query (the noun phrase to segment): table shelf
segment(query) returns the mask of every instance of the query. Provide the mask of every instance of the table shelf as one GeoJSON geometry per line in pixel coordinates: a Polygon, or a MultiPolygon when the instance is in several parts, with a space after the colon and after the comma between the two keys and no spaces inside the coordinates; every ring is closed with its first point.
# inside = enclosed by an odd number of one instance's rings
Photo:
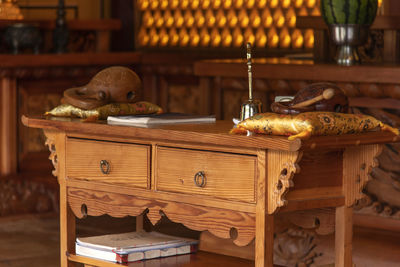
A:
{"type": "MultiPolygon", "coordinates": [[[[109,262],[72,254],[67,257],[71,261],[91,266],[116,267],[120,266],[137,267],[144,267],[148,266],[155,267],[181,266],[200,267],[208,266],[209,267],[218,267],[222,266],[239,267],[250,267],[254,266],[254,261],[228,256],[206,252],[200,251],[196,253],[170,257],[153,259],[144,261],[133,262],[126,265],[109,262]]],[[[274,266],[278,267],[277,265],[274,266]]]]}

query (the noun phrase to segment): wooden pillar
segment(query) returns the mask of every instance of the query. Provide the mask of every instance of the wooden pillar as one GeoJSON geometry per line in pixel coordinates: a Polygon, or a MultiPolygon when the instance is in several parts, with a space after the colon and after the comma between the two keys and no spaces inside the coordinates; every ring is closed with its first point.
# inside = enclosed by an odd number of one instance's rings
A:
{"type": "Polygon", "coordinates": [[[400,1],[396,0],[383,0],[383,10],[382,14],[386,16],[400,15],[400,1]]]}
{"type": "Polygon", "coordinates": [[[134,40],[135,36],[134,21],[134,1],[120,0],[114,0],[110,1],[111,7],[111,14],[112,18],[120,19],[122,23],[122,27],[120,31],[113,32],[112,37],[111,46],[113,51],[130,51],[134,50],[134,40]]]}
{"type": "Polygon", "coordinates": [[[6,77],[2,77],[0,83],[0,176],[5,176],[17,172],[17,136],[18,134],[17,129],[18,121],[17,114],[18,116],[17,97],[17,84],[16,79],[6,77]]]}
{"type": "Polygon", "coordinates": [[[353,211],[352,207],[343,206],[336,208],[335,233],[335,267],[352,267],[352,248],[353,226],[353,211]]]}
{"type": "Polygon", "coordinates": [[[324,29],[314,29],[314,46],[313,51],[314,61],[317,62],[325,62],[332,61],[333,57],[332,56],[333,52],[331,51],[336,49],[335,48],[330,41],[328,31],[324,29]]]}
{"type": "MultiPolygon", "coordinates": [[[[384,30],[384,34],[383,39],[384,37],[383,58],[384,62],[392,62],[392,63],[400,61],[400,51],[399,53],[400,45],[400,36],[398,30],[391,30],[387,29],[389,30],[384,30]]],[[[384,0],[381,14],[387,16],[400,16],[400,1],[396,0],[384,0]]]]}
{"type": "Polygon", "coordinates": [[[375,158],[379,155],[382,150],[382,145],[368,145],[349,147],[345,148],[343,155],[343,175],[342,179],[343,187],[343,191],[345,198],[345,206],[336,208],[335,241],[335,247],[336,261],[335,266],[340,267],[348,267],[352,266],[352,249],[353,227],[353,205],[363,197],[362,189],[364,188],[369,178],[370,167],[374,166],[375,162],[375,158]]]}
{"type": "Polygon", "coordinates": [[[75,263],[68,261],[68,257],[69,253],[75,253],[76,226],[76,219],[68,203],[67,198],[67,190],[65,176],[66,178],[64,163],[65,165],[65,134],[57,133],[55,137],[55,145],[57,152],[58,160],[57,158],[58,170],[58,181],[60,185],[60,245],[61,267],[71,267],[76,266],[75,263]]]}

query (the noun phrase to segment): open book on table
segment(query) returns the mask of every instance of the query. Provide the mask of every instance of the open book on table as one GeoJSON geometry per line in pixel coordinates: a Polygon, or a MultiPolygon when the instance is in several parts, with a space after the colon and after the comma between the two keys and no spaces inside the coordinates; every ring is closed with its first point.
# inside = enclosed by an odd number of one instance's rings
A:
{"type": "Polygon", "coordinates": [[[214,115],[209,116],[199,115],[193,115],[178,113],[163,113],[165,114],[143,115],[119,116],[108,116],[107,120],[108,124],[128,125],[137,126],[162,125],[169,124],[197,123],[215,123],[216,119],[214,115]]]}
{"type": "Polygon", "coordinates": [[[76,254],[78,255],[90,257],[98,259],[120,263],[124,263],[148,259],[163,257],[186,254],[194,252],[197,250],[198,240],[171,236],[155,232],[147,232],[141,231],[139,232],[134,232],[79,238],[76,239],[76,254]]]}

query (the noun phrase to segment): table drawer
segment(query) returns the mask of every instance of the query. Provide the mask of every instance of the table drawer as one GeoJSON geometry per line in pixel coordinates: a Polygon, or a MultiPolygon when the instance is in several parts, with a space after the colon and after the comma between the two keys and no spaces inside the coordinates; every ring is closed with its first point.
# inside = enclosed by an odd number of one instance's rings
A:
{"type": "Polygon", "coordinates": [[[248,202],[255,202],[256,166],[256,156],[235,154],[219,152],[163,147],[158,147],[156,153],[156,165],[155,176],[156,189],[160,191],[164,191],[184,193],[196,195],[198,194],[248,202]]]}
{"type": "Polygon", "coordinates": [[[121,184],[145,188],[149,188],[150,174],[150,146],[124,143],[110,142],[106,142],[72,138],[68,138],[66,148],[66,172],[67,177],[100,182],[116,184],[121,184]]]}

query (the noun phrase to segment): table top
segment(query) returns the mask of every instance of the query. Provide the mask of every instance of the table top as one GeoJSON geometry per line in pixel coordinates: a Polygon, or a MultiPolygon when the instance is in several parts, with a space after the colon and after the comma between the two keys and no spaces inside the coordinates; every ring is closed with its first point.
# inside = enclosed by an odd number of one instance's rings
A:
{"type": "Polygon", "coordinates": [[[232,121],[217,121],[216,123],[200,124],[186,124],[155,126],[150,128],[116,125],[108,125],[106,121],[92,122],[84,122],[79,119],[55,117],[32,117],[22,116],[22,121],[24,125],[28,127],[62,131],[68,133],[74,133],[91,134],[124,138],[177,142],[196,144],[217,145],[232,147],[259,149],[268,149],[290,151],[317,149],[342,148],[349,146],[396,142],[400,138],[389,132],[371,132],[360,134],[352,134],[336,136],[315,136],[305,140],[298,139],[290,141],[284,136],[255,135],[251,136],[237,135],[228,134],[233,125],[232,121]]]}

